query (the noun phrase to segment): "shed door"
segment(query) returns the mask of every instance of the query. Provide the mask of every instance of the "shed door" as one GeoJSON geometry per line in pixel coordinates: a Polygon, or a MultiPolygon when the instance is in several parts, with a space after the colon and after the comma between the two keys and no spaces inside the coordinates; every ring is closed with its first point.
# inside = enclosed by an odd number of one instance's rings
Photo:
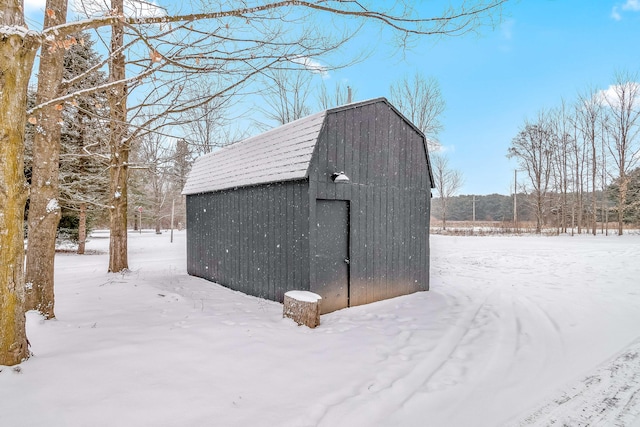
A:
{"type": "Polygon", "coordinates": [[[321,309],[322,313],[327,313],[349,306],[349,202],[340,200],[317,200],[316,208],[317,226],[317,244],[315,257],[317,285],[316,293],[322,296],[321,309]]]}

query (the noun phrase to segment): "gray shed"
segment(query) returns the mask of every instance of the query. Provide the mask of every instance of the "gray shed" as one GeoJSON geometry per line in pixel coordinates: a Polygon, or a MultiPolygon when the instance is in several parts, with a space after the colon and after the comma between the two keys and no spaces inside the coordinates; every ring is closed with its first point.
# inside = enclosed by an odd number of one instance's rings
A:
{"type": "Polygon", "coordinates": [[[196,160],[183,191],[187,202],[187,272],[248,294],[282,302],[285,291],[306,290],[322,295],[322,313],[429,289],[429,242],[430,202],[433,179],[424,135],[383,97],[331,109],[298,120],[201,157],[196,160]]]}

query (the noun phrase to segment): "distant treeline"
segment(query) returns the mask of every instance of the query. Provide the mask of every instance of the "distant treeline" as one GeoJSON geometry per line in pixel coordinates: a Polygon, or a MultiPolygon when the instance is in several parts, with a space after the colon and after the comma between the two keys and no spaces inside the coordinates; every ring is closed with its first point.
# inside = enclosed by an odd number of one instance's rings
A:
{"type": "MultiPolygon", "coordinates": [[[[473,221],[474,199],[475,197],[475,221],[489,221],[512,222],[514,218],[513,212],[514,208],[514,197],[496,194],[488,195],[463,195],[448,198],[446,216],[447,221],[473,221]]],[[[544,204],[544,225],[556,225],[562,214],[562,206],[572,206],[576,204],[563,203],[562,195],[554,193],[549,193],[544,204]]],[[[535,221],[535,205],[531,195],[519,193],[516,198],[518,213],[517,217],[518,221],[535,221]]],[[[611,196],[604,198],[602,192],[596,192],[599,208],[596,216],[598,221],[604,221],[608,210],[609,221],[614,221],[615,204],[611,196]]],[[[440,197],[433,197],[431,216],[437,220],[442,220],[442,205],[440,197]]],[[[579,214],[574,208],[566,207],[565,214],[569,223],[577,223],[579,214]],[[575,221],[570,221],[572,216],[575,221]]],[[[590,206],[583,204],[583,217],[585,217],[590,206]]],[[[633,222],[639,219],[630,215],[627,222],[633,222]]],[[[569,193],[569,198],[578,197],[569,193]]],[[[627,213],[635,212],[632,208],[627,213]]]]}
{"type": "MultiPolygon", "coordinates": [[[[598,223],[616,221],[618,209],[617,203],[619,191],[618,180],[614,180],[605,191],[595,191],[596,209],[594,216],[592,201],[593,197],[591,192],[573,193],[547,192],[542,199],[535,198],[535,194],[517,193],[518,221],[536,221],[536,212],[540,203],[541,223],[545,226],[568,227],[575,226],[579,228],[592,225],[594,220],[598,223]]],[[[513,222],[514,197],[497,194],[489,195],[461,195],[448,198],[446,206],[446,221],[472,221],[475,203],[475,221],[490,221],[513,222]]],[[[628,174],[623,223],[627,225],[640,225],[640,168],[636,168],[628,174]]],[[[442,220],[442,203],[441,198],[432,198],[432,217],[438,220],[442,220]]]]}
{"type": "MultiPolygon", "coordinates": [[[[473,218],[473,200],[475,196],[475,219],[478,221],[513,221],[513,214],[514,200],[513,196],[508,196],[497,194],[491,194],[489,195],[463,195],[450,197],[447,202],[447,210],[446,215],[448,221],[471,221],[473,218]]],[[[432,207],[431,216],[439,220],[442,220],[442,204],[440,198],[434,197],[432,200],[432,207]]],[[[531,209],[523,203],[518,204],[518,216],[519,220],[527,221],[531,219],[531,209]]],[[[524,202],[527,196],[523,194],[517,197],[524,202]]]]}

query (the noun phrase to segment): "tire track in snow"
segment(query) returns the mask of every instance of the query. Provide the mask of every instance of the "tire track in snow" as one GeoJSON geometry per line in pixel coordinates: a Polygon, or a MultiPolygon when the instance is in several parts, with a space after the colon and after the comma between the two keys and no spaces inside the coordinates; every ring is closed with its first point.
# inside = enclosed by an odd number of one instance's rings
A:
{"type": "MultiPolygon", "coordinates": [[[[522,308],[519,314],[520,321],[524,323],[523,318],[528,315],[532,333],[526,333],[531,342],[532,349],[526,349],[527,354],[533,349],[536,355],[539,355],[538,370],[541,371],[548,361],[557,359],[564,356],[565,352],[565,345],[560,325],[557,322],[552,315],[539,304],[527,296],[519,295],[516,300],[522,308]]],[[[534,378],[537,374],[532,372],[530,376],[534,378]]]]}
{"type": "MultiPolygon", "coordinates": [[[[490,295],[480,309],[491,316],[491,324],[479,325],[486,335],[478,345],[463,338],[457,347],[471,346],[477,352],[472,355],[477,359],[467,360],[456,357],[456,351],[443,364],[448,367],[435,375],[450,376],[456,372],[455,367],[466,374],[448,390],[440,390],[440,399],[445,405],[435,406],[428,394],[424,392],[424,388],[411,396],[403,409],[405,419],[407,413],[411,413],[410,419],[418,419],[426,407],[438,407],[438,413],[430,416],[437,425],[483,425],[482,420],[487,413],[501,413],[506,411],[503,402],[508,399],[512,389],[537,381],[544,371],[547,361],[563,354],[563,344],[557,324],[545,311],[527,299],[520,299],[509,287],[500,289],[490,295]],[[473,409],[461,412],[458,405],[446,405],[447,400],[454,401],[473,409]]],[[[428,380],[424,385],[428,387],[428,380]]],[[[442,381],[439,377],[436,382],[442,381]]]]}
{"type": "MultiPolygon", "coordinates": [[[[429,351],[423,350],[412,357],[423,359],[412,368],[402,372],[396,367],[384,369],[376,374],[373,388],[370,382],[354,387],[348,392],[337,392],[322,405],[323,409],[315,412],[316,425],[375,425],[392,417],[397,410],[422,411],[424,399],[428,399],[433,387],[439,387],[436,394],[441,396],[453,393],[458,402],[473,401],[485,401],[489,404],[496,399],[485,391],[495,389],[495,379],[508,386],[516,386],[538,380],[548,361],[563,356],[564,348],[560,326],[549,313],[532,299],[516,295],[509,289],[498,288],[486,295],[482,301],[463,311],[457,322],[441,338],[435,348],[429,351]],[[482,363],[465,359],[465,346],[487,349],[484,353],[471,355],[482,359],[482,363]],[[469,371],[482,365],[482,370],[469,371]],[[477,345],[476,340],[483,340],[481,345],[477,345]],[[434,384],[433,379],[442,375],[434,384]]],[[[403,331],[400,342],[410,341],[411,332],[403,331]]],[[[440,413],[437,418],[461,415],[440,413]]]]}
{"type": "Polygon", "coordinates": [[[609,362],[602,365],[592,373],[543,405],[529,415],[509,425],[511,427],[567,425],[586,426],[603,426],[622,427],[634,425],[640,420],[640,340],[638,340],[619,355],[609,362]]]}
{"type": "Polygon", "coordinates": [[[487,346],[488,354],[485,355],[482,372],[475,373],[475,377],[471,386],[464,395],[469,397],[475,391],[481,388],[481,385],[488,381],[494,381],[496,377],[501,378],[509,377],[514,369],[517,356],[522,347],[523,326],[521,320],[517,315],[516,304],[513,298],[508,294],[504,292],[499,292],[496,296],[496,306],[493,310],[495,321],[498,327],[497,333],[490,346],[487,346]],[[511,356],[505,359],[505,355],[511,356]]]}
{"type": "MultiPolygon", "coordinates": [[[[442,337],[436,347],[429,351],[422,352],[424,359],[400,375],[393,375],[392,379],[380,384],[380,388],[373,388],[370,381],[355,388],[347,395],[340,393],[334,394],[324,406],[322,413],[316,410],[316,421],[314,425],[322,426],[359,425],[375,425],[381,418],[407,403],[417,391],[424,387],[435,374],[442,369],[472,329],[475,322],[487,302],[498,290],[490,293],[479,303],[464,311],[460,319],[442,337]]],[[[374,381],[380,381],[381,377],[390,376],[381,371],[374,381]]]]}

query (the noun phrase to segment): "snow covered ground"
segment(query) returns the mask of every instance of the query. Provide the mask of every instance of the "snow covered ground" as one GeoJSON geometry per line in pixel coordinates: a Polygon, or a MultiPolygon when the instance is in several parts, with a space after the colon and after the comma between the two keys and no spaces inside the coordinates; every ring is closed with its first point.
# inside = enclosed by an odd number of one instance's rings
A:
{"type": "Polygon", "coordinates": [[[432,236],[431,291],[322,315],[320,326],[313,331],[282,318],[282,305],[250,297],[185,274],[185,233],[170,243],[168,234],[148,233],[130,235],[130,273],[106,274],[108,235],[96,232],[87,248],[103,253],[83,256],[59,254],[56,260],[56,320],[43,322],[35,313],[28,313],[28,333],[34,356],[18,368],[0,367],[0,426],[502,426],[640,426],[640,236],[482,237],[432,236]]]}

